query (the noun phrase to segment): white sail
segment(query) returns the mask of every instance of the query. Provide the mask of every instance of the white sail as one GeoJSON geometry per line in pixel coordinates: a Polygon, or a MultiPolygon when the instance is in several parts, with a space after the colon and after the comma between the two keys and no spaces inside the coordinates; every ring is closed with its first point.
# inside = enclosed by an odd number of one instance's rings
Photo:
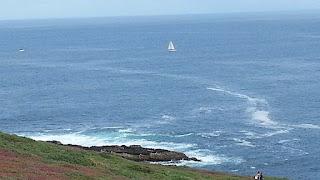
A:
{"type": "Polygon", "coordinates": [[[175,51],[176,51],[176,50],[172,41],[170,41],[168,48],[168,50],[172,52],[175,51]]]}

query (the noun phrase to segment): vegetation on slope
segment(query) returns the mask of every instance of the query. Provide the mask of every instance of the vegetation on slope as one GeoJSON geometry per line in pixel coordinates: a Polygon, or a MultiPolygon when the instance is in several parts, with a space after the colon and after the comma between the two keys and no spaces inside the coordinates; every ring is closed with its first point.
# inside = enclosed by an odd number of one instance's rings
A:
{"type": "MultiPolygon", "coordinates": [[[[103,153],[99,153],[61,146],[44,142],[35,141],[28,138],[5,134],[0,132],[0,179],[140,179],[209,179],[224,180],[249,179],[251,178],[232,175],[196,170],[190,168],[184,167],[168,166],[154,165],[146,163],[141,163],[127,160],[115,155],[103,153]]],[[[266,180],[275,180],[278,178],[266,178],[266,180]]]]}

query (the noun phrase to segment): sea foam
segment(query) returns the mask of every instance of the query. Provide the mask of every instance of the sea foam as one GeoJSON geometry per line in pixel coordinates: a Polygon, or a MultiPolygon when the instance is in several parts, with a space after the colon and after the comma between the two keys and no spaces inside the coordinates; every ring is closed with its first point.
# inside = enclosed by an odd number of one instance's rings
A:
{"type": "Polygon", "coordinates": [[[246,110],[247,113],[250,114],[251,118],[253,121],[261,126],[271,128],[280,128],[277,122],[272,120],[270,117],[270,112],[266,110],[268,105],[267,101],[264,99],[258,98],[254,98],[247,95],[226,90],[220,87],[209,87],[208,90],[219,92],[229,95],[246,100],[248,102],[248,106],[246,110]]]}
{"type": "Polygon", "coordinates": [[[208,166],[212,165],[229,164],[239,164],[244,162],[246,161],[239,157],[228,157],[224,155],[220,155],[213,152],[209,150],[205,149],[198,149],[196,150],[192,150],[185,152],[186,155],[190,157],[194,157],[200,160],[200,162],[198,161],[187,161],[183,160],[179,161],[159,162],[155,162],[154,164],[171,165],[181,166],[200,167],[208,166]]]}
{"type": "Polygon", "coordinates": [[[75,133],[71,133],[73,134],[61,134],[55,135],[43,134],[27,136],[30,138],[36,140],[45,141],[49,141],[54,140],[59,141],[64,144],[70,144],[86,146],[102,146],[106,144],[104,140],[95,137],[83,135],[75,133]]]}
{"type": "Polygon", "coordinates": [[[244,139],[237,138],[233,138],[233,141],[235,141],[237,145],[251,147],[257,147],[251,143],[251,142],[244,139]]]}
{"type": "Polygon", "coordinates": [[[207,138],[218,137],[221,135],[222,131],[213,131],[215,132],[210,132],[198,133],[195,135],[200,136],[203,138],[207,138]]]}
{"type": "MultiPolygon", "coordinates": [[[[195,157],[202,162],[190,161],[164,162],[161,162],[161,164],[168,165],[174,164],[180,166],[185,166],[200,167],[204,166],[221,164],[226,163],[238,164],[244,161],[243,159],[236,157],[229,157],[222,155],[217,154],[209,150],[205,149],[199,149],[198,144],[182,143],[166,141],[155,141],[147,139],[146,134],[137,134],[136,132],[129,129],[121,129],[107,133],[104,131],[100,134],[93,133],[90,129],[87,131],[82,131],[77,133],[55,134],[40,134],[28,135],[31,139],[45,141],[55,140],[59,141],[64,144],[70,144],[86,146],[92,146],[115,145],[140,145],[147,148],[151,148],[164,149],[176,151],[183,152],[190,157],[195,157]]],[[[175,137],[184,137],[194,135],[194,133],[189,133],[187,134],[175,135],[175,137]]],[[[215,133],[211,135],[216,136],[215,133]]]]}
{"type": "Polygon", "coordinates": [[[292,127],[300,128],[309,129],[320,129],[320,126],[319,125],[311,124],[299,124],[297,125],[292,125],[292,127]]]}
{"type": "Polygon", "coordinates": [[[75,133],[61,134],[45,134],[27,135],[23,135],[35,140],[48,141],[54,140],[59,141],[64,144],[70,144],[86,146],[92,146],[115,145],[128,145],[126,146],[135,145],[140,145],[147,148],[152,148],[165,149],[177,151],[181,151],[183,152],[191,148],[194,148],[198,145],[187,143],[179,143],[163,141],[154,141],[143,138],[144,134],[141,135],[137,134],[133,134],[129,131],[123,131],[119,130],[121,131],[99,134],[86,134],[86,132],[75,133]]]}

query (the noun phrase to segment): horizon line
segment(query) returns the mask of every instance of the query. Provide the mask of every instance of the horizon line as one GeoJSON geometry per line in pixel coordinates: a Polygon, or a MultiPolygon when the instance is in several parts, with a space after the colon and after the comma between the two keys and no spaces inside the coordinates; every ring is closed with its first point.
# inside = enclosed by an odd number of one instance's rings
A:
{"type": "Polygon", "coordinates": [[[185,14],[187,13],[169,14],[160,14],[138,15],[140,14],[134,15],[113,15],[107,16],[109,15],[103,16],[77,16],[57,17],[48,17],[40,18],[34,17],[28,18],[22,19],[24,18],[1,19],[0,17],[0,21],[15,21],[42,20],[65,20],[80,19],[111,18],[130,18],[138,17],[136,18],[145,17],[155,17],[176,16],[187,16],[216,15],[222,15],[243,14],[259,14],[280,13],[290,13],[288,14],[295,13],[312,13],[312,14],[316,13],[320,14],[319,9],[302,9],[298,10],[280,10],[274,11],[270,10],[262,11],[241,11],[223,12],[203,13],[193,13],[185,14]]]}

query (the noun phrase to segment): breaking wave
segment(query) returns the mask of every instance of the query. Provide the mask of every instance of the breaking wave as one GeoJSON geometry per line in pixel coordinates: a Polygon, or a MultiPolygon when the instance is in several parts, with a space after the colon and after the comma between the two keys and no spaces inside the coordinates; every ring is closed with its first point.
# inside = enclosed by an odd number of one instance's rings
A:
{"type": "Polygon", "coordinates": [[[234,92],[230,91],[224,89],[219,87],[214,87],[216,88],[209,87],[208,90],[224,93],[232,96],[246,100],[248,102],[248,106],[246,110],[246,112],[250,114],[251,118],[254,122],[259,124],[261,126],[271,128],[281,128],[278,123],[279,122],[273,121],[270,117],[270,112],[266,110],[268,105],[267,101],[265,99],[255,98],[251,97],[247,95],[234,92]]]}
{"type": "Polygon", "coordinates": [[[279,123],[271,119],[270,114],[271,113],[267,110],[268,108],[268,104],[266,100],[264,99],[258,98],[254,98],[247,95],[234,92],[226,90],[217,86],[218,87],[212,87],[206,88],[209,90],[219,92],[233,96],[239,98],[246,100],[248,103],[248,107],[246,108],[246,112],[251,116],[251,120],[260,126],[274,130],[274,131],[263,134],[255,134],[255,138],[270,137],[278,134],[282,134],[287,133],[294,128],[313,129],[320,129],[320,125],[311,124],[305,123],[307,124],[302,124],[292,125],[279,123]]]}
{"type": "Polygon", "coordinates": [[[170,165],[183,166],[200,167],[213,165],[228,164],[232,164],[237,165],[242,163],[246,161],[245,160],[239,157],[228,157],[224,155],[217,154],[209,150],[205,149],[199,149],[195,150],[192,150],[185,152],[186,155],[190,157],[194,157],[202,161],[199,162],[195,161],[186,161],[184,160],[180,161],[160,162],[156,162],[152,164],[155,164],[170,165]]]}
{"type": "MultiPolygon", "coordinates": [[[[223,155],[217,154],[209,150],[199,148],[197,144],[187,143],[173,142],[169,140],[151,140],[155,136],[160,137],[163,135],[149,134],[138,134],[133,130],[129,128],[112,128],[114,129],[106,128],[101,128],[99,133],[99,128],[93,128],[87,130],[73,133],[67,132],[64,134],[54,134],[42,133],[27,135],[23,135],[31,138],[35,140],[48,141],[54,140],[59,141],[64,144],[71,144],[85,146],[121,145],[140,145],[147,148],[153,148],[164,149],[182,152],[190,157],[194,157],[201,160],[201,162],[191,161],[163,162],[160,164],[169,165],[174,164],[180,166],[185,166],[200,167],[204,166],[221,164],[226,163],[238,164],[244,161],[242,158],[234,157],[228,157],[223,155]]],[[[182,134],[172,135],[173,138],[177,138],[190,136],[195,135],[201,135],[199,134],[191,133],[182,134]]],[[[213,134],[207,134],[209,136],[216,136],[219,134],[214,134],[219,132],[213,132],[213,134]]]]}
{"type": "Polygon", "coordinates": [[[190,148],[196,147],[196,144],[178,143],[162,141],[155,141],[144,139],[141,137],[137,137],[137,135],[131,135],[120,133],[116,135],[113,132],[106,136],[106,135],[101,136],[97,135],[88,135],[77,133],[73,133],[69,134],[59,134],[55,135],[49,134],[43,134],[27,136],[35,140],[45,141],[49,141],[54,140],[59,141],[64,144],[70,144],[86,146],[92,146],[115,145],[128,145],[126,146],[135,145],[140,145],[147,148],[155,148],[173,150],[180,151],[184,151],[190,148]]]}
{"type": "Polygon", "coordinates": [[[70,144],[86,146],[100,146],[105,145],[105,141],[104,141],[101,139],[94,137],[92,137],[75,133],[71,133],[73,134],[67,134],[49,135],[43,134],[27,136],[30,138],[39,141],[50,141],[54,140],[59,141],[64,144],[70,144]]]}
{"type": "Polygon", "coordinates": [[[200,160],[201,160],[201,163],[197,163],[190,161],[186,161],[181,164],[185,165],[194,166],[214,165],[227,163],[234,164],[239,164],[245,161],[241,158],[237,157],[225,157],[227,156],[217,154],[212,151],[205,149],[199,149],[197,150],[192,150],[185,152],[186,155],[190,157],[195,157],[200,160]]]}

